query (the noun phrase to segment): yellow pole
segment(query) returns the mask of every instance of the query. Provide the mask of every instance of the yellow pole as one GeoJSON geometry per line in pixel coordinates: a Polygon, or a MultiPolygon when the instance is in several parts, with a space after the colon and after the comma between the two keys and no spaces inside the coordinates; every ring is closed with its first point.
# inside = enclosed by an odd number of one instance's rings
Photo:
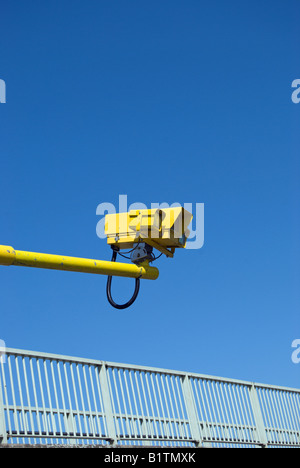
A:
{"type": "Polygon", "coordinates": [[[135,278],[140,278],[154,280],[158,278],[159,272],[156,267],[149,267],[148,261],[139,265],[107,261],[98,260],[56,255],[31,252],[14,250],[12,246],[6,246],[0,245],[0,265],[11,265],[68,271],[90,273],[111,276],[117,276],[135,278]]]}

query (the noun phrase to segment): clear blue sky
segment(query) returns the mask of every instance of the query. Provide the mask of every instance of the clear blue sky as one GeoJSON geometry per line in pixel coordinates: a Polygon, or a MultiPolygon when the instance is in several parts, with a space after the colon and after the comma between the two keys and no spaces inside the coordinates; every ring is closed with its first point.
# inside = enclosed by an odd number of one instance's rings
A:
{"type": "MultiPolygon", "coordinates": [[[[299,44],[299,1],[155,1],[43,1],[7,1],[1,8],[1,45],[0,78],[6,81],[6,104],[0,104],[0,143],[1,243],[20,249],[110,260],[111,250],[96,234],[96,207],[103,202],[118,203],[119,194],[128,194],[128,202],[205,203],[205,244],[201,250],[179,251],[174,259],[160,259],[160,278],[156,282],[142,281],[139,298],[129,310],[119,312],[108,305],[105,293],[106,278],[101,276],[13,267],[1,267],[1,306],[0,337],[9,347],[175,369],[281,385],[300,387],[300,366],[291,362],[292,340],[300,338],[300,247],[299,189],[300,171],[300,106],[291,101],[291,82],[300,77],[299,44]]],[[[113,282],[116,299],[128,299],[133,287],[133,280],[118,279],[113,282]]]]}

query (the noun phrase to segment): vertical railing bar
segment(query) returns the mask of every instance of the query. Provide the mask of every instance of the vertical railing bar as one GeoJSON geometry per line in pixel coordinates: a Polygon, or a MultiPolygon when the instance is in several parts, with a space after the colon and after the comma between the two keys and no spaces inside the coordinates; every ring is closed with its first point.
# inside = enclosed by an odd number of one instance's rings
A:
{"type": "MultiPolygon", "coordinates": [[[[176,435],[174,436],[179,439],[180,438],[179,431],[179,420],[178,423],[178,427],[177,425],[175,413],[173,404],[172,400],[172,396],[170,390],[170,388],[168,380],[169,380],[167,376],[166,377],[166,385],[170,403],[170,408],[173,420],[174,432],[172,433],[176,435]]],[[[173,390],[173,397],[176,403],[176,396],[173,390]]],[[[172,376],[170,376],[171,386],[172,384],[172,376]]],[[[171,423],[171,428],[172,426],[172,421],[171,423]]]]}
{"type": "Polygon", "coordinates": [[[42,429],[40,419],[40,414],[38,402],[37,398],[36,387],[34,372],[33,365],[33,358],[31,357],[29,357],[29,361],[31,376],[32,385],[33,389],[34,399],[36,410],[36,414],[38,430],[39,434],[42,435],[42,429]]]}
{"type": "MultiPolygon", "coordinates": [[[[13,378],[12,373],[11,362],[11,355],[9,355],[7,361],[8,361],[8,365],[10,381],[12,394],[13,408],[13,416],[14,422],[17,432],[19,432],[19,427],[17,410],[16,405],[15,394],[13,378]]],[[[18,442],[18,437],[17,440],[18,442]]]]}
{"type": "Polygon", "coordinates": [[[269,443],[269,437],[272,441],[271,421],[271,416],[269,410],[269,403],[267,397],[267,390],[263,388],[261,390],[261,398],[263,407],[262,412],[264,416],[265,420],[265,427],[266,433],[268,436],[267,438],[269,443]]]}
{"type": "MultiPolygon", "coordinates": [[[[211,421],[212,420],[210,412],[209,402],[207,401],[207,397],[205,385],[205,380],[203,379],[196,379],[201,399],[203,403],[203,407],[205,418],[204,420],[203,418],[203,423],[205,436],[208,440],[208,438],[211,440],[215,437],[214,436],[211,431],[211,427],[209,421],[210,420],[211,421]],[[203,392],[202,393],[201,383],[203,388],[203,392]],[[208,432],[208,437],[207,435],[207,430],[208,432]],[[208,410],[208,415],[207,412],[207,408],[208,410]],[[204,391],[204,396],[203,394],[204,391]]],[[[201,405],[201,401],[200,400],[199,406],[201,405]]]]}
{"type": "MultiPolygon", "coordinates": [[[[118,437],[120,436],[119,430],[118,432],[117,415],[117,410],[116,410],[114,394],[113,395],[111,379],[109,372],[108,373],[108,369],[106,373],[107,378],[109,393],[111,396],[111,404],[113,416],[114,424],[117,438],[118,437]]],[[[114,372],[115,368],[111,368],[111,373],[113,376],[114,378],[114,372]]]]}
{"type": "Polygon", "coordinates": [[[97,387],[99,400],[102,416],[102,420],[105,432],[105,435],[109,436],[109,432],[108,423],[107,423],[105,410],[104,403],[102,396],[102,391],[100,383],[100,376],[101,366],[95,366],[94,371],[95,369],[95,376],[97,387]]]}
{"type": "MultiPolygon", "coordinates": [[[[4,399],[6,391],[6,385],[4,375],[4,358],[3,360],[1,355],[0,358],[0,365],[1,369],[0,378],[0,448],[2,444],[7,444],[8,440],[8,437],[6,424],[6,414],[8,413],[7,409],[5,409],[4,399]]],[[[10,418],[7,418],[8,422],[10,418]]],[[[6,401],[7,403],[7,398],[6,401]]]]}
{"type": "Polygon", "coordinates": [[[155,422],[154,421],[151,415],[151,411],[149,409],[148,402],[150,405],[150,396],[148,393],[147,387],[145,387],[144,383],[144,379],[146,383],[148,375],[147,372],[144,372],[143,376],[145,377],[143,379],[141,376],[141,382],[142,388],[145,404],[146,411],[148,420],[148,425],[150,432],[150,437],[153,438],[154,433],[153,431],[153,427],[152,422],[155,422]]]}
{"type": "Polygon", "coordinates": [[[223,434],[224,436],[224,440],[230,440],[230,426],[228,423],[228,422],[224,416],[224,414],[222,402],[223,398],[222,387],[222,382],[216,382],[216,391],[220,409],[221,415],[220,419],[221,423],[224,421],[224,430],[223,434]]]}
{"type": "MultiPolygon", "coordinates": [[[[24,378],[26,394],[27,398],[28,406],[29,410],[28,408],[30,422],[32,433],[34,433],[34,425],[32,413],[32,408],[29,390],[28,383],[27,373],[25,357],[22,361],[23,367],[24,378]]],[[[29,444],[31,444],[31,440],[29,437],[29,444]]]]}
{"type": "Polygon", "coordinates": [[[267,409],[266,407],[264,393],[265,388],[257,388],[260,403],[261,411],[263,416],[265,427],[265,429],[267,429],[268,423],[267,409]]]}
{"type": "MultiPolygon", "coordinates": [[[[83,396],[81,381],[81,379],[79,371],[79,365],[80,364],[76,363],[76,370],[78,383],[80,399],[81,401],[82,411],[83,427],[87,436],[89,433],[89,431],[87,423],[86,413],[85,408],[85,404],[83,396]]],[[[80,417],[78,412],[78,416],[80,419],[81,421],[81,415],[80,417]]]]}
{"type": "MultiPolygon", "coordinates": [[[[246,423],[249,429],[249,434],[251,434],[251,439],[254,443],[257,442],[258,429],[257,426],[251,400],[251,388],[244,386],[242,388],[243,392],[242,392],[244,404],[243,406],[243,410],[245,415],[246,423]]],[[[263,408],[261,408],[262,419],[263,417],[263,408]]]]}
{"type": "MultiPolygon", "coordinates": [[[[291,395],[291,404],[294,410],[293,414],[295,415],[300,413],[300,399],[299,394],[295,394],[294,391],[291,395]]],[[[298,445],[300,442],[300,434],[299,436],[300,430],[300,421],[298,418],[297,423],[295,419],[295,432],[297,431],[298,440],[297,441],[298,445]]]]}
{"type": "Polygon", "coordinates": [[[216,438],[219,439],[219,428],[215,411],[215,402],[212,396],[211,392],[211,388],[213,385],[213,383],[214,381],[210,379],[207,384],[208,392],[210,400],[211,406],[214,422],[215,433],[217,434],[216,438]]]}
{"type": "Polygon", "coordinates": [[[180,402],[180,394],[177,392],[176,394],[176,390],[174,384],[174,379],[176,384],[176,382],[177,377],[176,376],[172,376],[170,380],[171,382],[171,386],[174,397],[176,412],[178,419],[178,430],[179,438],[184,439],[183,424],[182,419],[184,419],[180,417],[180,411],[178,405],[178,399],[180,402]]]}
{"type": "Polygon", "coordinates": [[[94,422],[94,426],[100,437],[102,434],[101,427],[99,419],[99,412],[97,403],[96,398],[94,385],[92,373],[92,365],[90,365],[88,366],[89,374],[89,379],[91,386],[93,402],[96,414],[94,422]]]}
{"type": "Polygon", "coordinates": [[[293,439],[295,444],[297,443],[297,437],[295,433],[295,421],[293,417],[294,416],[292,411],[291,404],[292,394],[291,392],[288,392],[284,393],[284,398],[286,403],[288,419],[290,430],[291,431],[293,435],[293,439]]]}
{"type": "MultiPolygon", "coordinates": [[[[136,434],[138,434],[138,432],[141,432],[139,426],[139,413],[137,404],[135,396],[134,385],[132,379],[132,371],[135,375],[135,370],[131,370],[129,373],[129,377],[131,385],[133,398],[133,402],[135,407],[136,419],[136,430],[137,428],[136,434]]],[[[134,422],[134,416],[133,418],[133,424],[134,422]]]]}
{"type": "MultiPolygon", "coordinates": [[[[67,362],[64,362],[64,366],[63,364],[65,378],[67,390],[67,394],[69,402],[70,409],[71,423],[73,431],[74,436],[77,432],[76,414],[76,410],[74,411],[73,407],[73,403],[71,397],[69,381],[69,379],[67,371],[67,362]]],[[[73,375],[72,377],[73,372],[72,367],[72,363],[69,363],[69,367],[72,381],[73,381],[73,375]]],[[[79,431],[82,435],[80,421],[78,421],[78,425],[79,431]]],[[[75,403],[77,397],[76,393],[76,389],[74,388],[73,392],[75,395],[75,403]]],[[[77,444],[79,439],[76,439],[77,444]]],[[[74,440],[73,438],[73,443],[75,443],[74,440]]]]}
{"type": "MultiPolygon", "coordinates": [[[[79,365],[81,364],[77,364],[76,368],[77,372],[77,377],[78,379],[80,396],[82,408],[82,414],[86,436],[88,437],[90,432],[92,432],[91,427],[89,415],[87,410],[86,409],[85,401],[82,388],[83,388],[82,381],[81,383],[82,380],[80,376],[79,365]]],[[[85,381],[84,366],[86,365],[82,364],[81,366],[83,377],[83,382],[85,381]]],[[[87,393],[86,397],[89,394],[87,393]]]]}
{"type": "Polygon", "coordinates": [[[124,429],[124,438],[126,435],[127,426],[128,426],[128,430],[130,434],[130,416],[128,413],[126,402],[126,399],[124,393],[123,384],[123,380],[126,380],[125,379],[125,374],[126,370],[123,369],[122,372],[122,377],[120,372],[118,374],[122,399],[124,407],[125,421],[123,425],[124,429]],[[123,379],[122,378],[123,375],[123,379]]]}
{"type": "Polygon", "coordinates": [[[171,438],[171,440],[174,436],[174,435],[172,431],[172,425],[170,419],[170,414],[169,409],[168,400],[166,396],[165,387],[166,384],[165,383],[167,380],[167,375],[164,375],[164,380],[162,374],[160,374],[160,377],[163,394],[165,403],[166,410],[168,421],[167,426],[169,430],[169,435],[167,436],[171,438]]]}
{"type": "Polygon", "coordinates": [[[278,399],[278,403],[280,415],[282,423],[282,434],[284,439],[286,443],[288,443],[290,439],[290,437],[287,420],[285,408],[285,406],[283,403],[283,392],[279,390],[277,395],[278,399]]]}
{"type": "MultiPolygon", "coordinates": [[[[95,396],[95,405],[97,409],[97,411],[102,414],[98,416],[98,420],[99,434],[102,435],[102,431],[104,430],[104,434],[107,434],[106,423],[104,413],[104,409],[101,392],[99,384],[99,372],[97,376],[97,370],[99,371],[99,366],[95,365],[94,367],[95,379],[95,384],[97,385],[93,385],[95,396]],[[99,405],[99,410],[98,407],[98,403],[99,405]],[[98,395],[97,393],[98,390],[98,395]],[[97,399],[98,396],[98,401],[97,399]]],[[[92,381],[94,381],[93,377],[92,368],[92,367],[90,368],[92,381]]]]}
{"type": "Polygon", "coordinates": [[[288,435],[289,440],[292,439],[294,443],[295,441],[295,436],[293,428],[293,423],[291,417],[289,401],[290,397],[290,393],[287,391],[282,391],[280,394],[281,402],[282,404],[282,408],[284,412],[284,416],[286,425],[286,431],[288,435]]]}
{"type": "MultiPolygon", "coordinates": [[[[19,394],[20,397],[21,411],[19,412],[20,416],[20,422],[23,426],[24,430],[24,433],[27,434],[28,432],[28,427],[26,415],[24,407],[23,396],[22,386],[20,377],[19,362],[18,356],[15,360],[16,364],[16,369],[17,379],[19,394]]],[[[23,443],[25,443],[25,439],[23,436],[23,443]]],[[[20,359],[24,359],[22,356],[20,359]]]]}
{"type": "Polygon", "coordinates": [[[216,424],[218,428],[218,432],[220,436],[221,434],[221,440],[226,440],[226,438],[223,425],[222,424],[222,419],[221,419],[219,410],[218,405],[218,401],[216,395],[218,393],[217,390],[217,382],[215,381],[211,381],[212,392],[213,396],[214,405],[216,409],[215,418],[216,416],[216,424]]]}
{"type": "Polygon", "coordinates": [[[36,363],[37,364],[38,378],[41,393],[42,403],[42,420],[44,421],[45,431],[48,436],[49,434],[47,419],[47,412],[44,398],[44,394],[42,380],[41,375],[39,362],[39,358],[37,358],[36,363]]]}
{"type": "MultiPolygon", "coordinates": [[[[147,376],[146,382],[150,400],[151,411],[153,416],[153,436],[156,432],[157,436],[159,435],[159,431],[161,431],[160,420],[160,416],[158,410],[157,405],[155,402],[156,398],[155,394],[155,390],[153,386],[152,376],[152,372],[149,372],[147,376]],[[151,394],[153,392],[154,404],[151,394]],[[152,388],[152,392],[151,393],[151,388],[152,388]],[[156,412],[157,414],[154,413],[156,412]]],[[[157,442],[153,442],[154,447],[155,446],[157,442]]]]}
{"type": "Polygon", "coordinates": [[[244,384],[239,386],[239,391],[237,391],[238,406],[240,413],[240,422],[242,426],[242,429],[241,429],[243,437],[243,441],[251,440],[249,439],[250,431],[250,423],[249,425],[246,419],[245,408],[246,404],[245,399],[245,394],[244,392],[245,388],[244,384]]]}
{"type": "MultiPolygon", "coordinates": [[[[60,367],[61,362],[57,361],[57,368],[59,384],[62,401],[64,417],[63,422],[64,420],[64,427],[67,434],[70,435],[70,428],[68,424],[68,416],[66,408],[64,393],[64,389],[63,388],[61,372],[60,367]]],[[[72,417],[73,419],[71,407],[70,410],[70,417],[72,417]]]]}
{"type": "Polygon", "coordinates": [[[295,423],[294,415],[293,413],[291,404],[293,395],[291,392],[286,392],[285,398],[287,403],[286,403],[288,410],[288,414],[291,431],[293,432],[294,442],[296,445],[297,443],[297,435],[295,432],[297,431],[297,427],[295,423]]]}
{"type": "Polygon", "coordinates": [[[275,392],[273,389],[272,394],[273,405],[275,409],[276,428],[277,440],[280,444],[283,442],[284,442],[283,435],[281,429],[281,418],[278,409],[278,402],[276,390],[275,392]]]}
{"type": "Polygon", "coordinates": [[[158,422],[155,419],[155,413],[152,400],[151,392],[149,382],[149,380],[151,377],[150,373],[146,373],[148,374],[145,374],[146,386],[148,391],[150,406],[153,419],[153,426],[151,426],[153,430],[152,436],[153,435],[158,431],[157,430],[157,426],[158,422]]]}
{"type": "Polygon", "coordinates": [[[94,410],[96,414],[95,425],[95,429],[97,434],[101,435],[101,433],[99,429],[98,420],[98,414],[99,412],[95,395],[94,383],[92,373],[92,369],[93,365],[89,364],[88,366],[88,370],[89,380],[91,388],[91,406],[93,403],[94,410]]]}
{"type": "MultiPolygon", "coordinates": [[[[76,386],[73,369],[73,363],[70,363],[70,369],[71,377],[73,388],[73,392],[75,400],[75,404],[77,416],[78,426],[79,432],[81,437],[83,436],[81,420],[80,416],[80,412],[78,402],[76,386]]],[[[75,366],[77,365],[75,362],[75,366]]]]}
{"type": "Polygon", "coordinates": [[[259,398],[259,404],[263,422],[266,446],[268,446],[268,442],[272,442],[272,416],[271,409],[269,405],[269,399],[268,397],[269,393],[269,389],[267,388],[261,388],[257,387],[257,398],[259,398]]]}
{"type": "MultiPolygon", "coordinates": [[[[141,381],[142,389],[144,397],[145,405],[148,421],[148,423],[150,431],[150,436],[152,439],[154,434],[153,429],[153,427],[151,422],[151,418],[154,424],[154,419],[152,419],[151,414],[151,412],[149,411],[147,395],[148,392],[149,404],[151,400],[151,395],[149,394],[149,390],[147,393],[145,388],[143,379],[141,377],[141,381]]],[[[147,385],[147,378],[148,376],[146,372],[144,374],[144,378],[147,385]]],[[[147,390],[149,389],[146,386],[147,390]]],[[[152,414],[154,417],[153,413],[152,414]]]]}
{"type": "MultiPolygon", "coordinates": [[[[187,424],[185,416],[185,413],[182,404],[181,392],[180,391],[178,381],[181,378],[175,375],[174,375],[172,379],[171,380],[171,385],[174,396],[175,406],[178,417],[178,426],[179,436],[182,440],[182,446],[189,446],[187,431],[186,424],[187,424]]],[[[198,421],[199,423],[199,428],[200,426],[200,421],[198,421]]]]}
{"type": "Polygon", "coordinates": [[[115,420],[116,426],[119,430],[118,429],[117,433],[120,437],[122,430],[123,436],[124,438],[125,436],[125,432],[123,424],[122,412],[121,407],[119,396],[118,388],[116,380],[115,371],[117,372],[118,378],[120,382],[120,370],[116,369],[112,369],[112,373],[115,391],[118,409],[118,411],[115,410],[115,420]],[[117,415],[119,412],[119,417],[120,421],[118,426],[118,422],[117,415]]]}
{"type": "Polygon", "coordinates": [[[142,422],[140,425],[141,435],[141,439],[143,439],[143,430],[145,425],[145,434],[148,439],[148,433],[147,422],[144,413],[143,403],[141,397],[140,390],[140,386],[138,382],[137,375],[137,373],[141,381],[141,373],[142,372],[138,371],[134,373],[136,384],[138,396],[139,401],[142,415],[142,422]]]}
{"type": "MultiPolygon", "coordinates": [[[[61,417],[58,399],[58,397],[56,385],[56,381],[54,373],[53,364],[53,360],[50,360],[50,366],[52,379],[53,385],[54,393],[56,408],[57,417],[58,421],[59,431],[60,435],[63,436],[63,434],[61,422],[61,417]]],[[[55,361],[56,363],[56,369],[57,367],[57,361],[55,361]]]]}
{"type": "Polygon", "coordinates": [[[67,373],[67,368],[66,370],[67,363],[65,362],[63,363],[63,367],[64,373],[66,386],[67,392],[68,401],[70,409],[70,410],[72,413],[73,416],[73,410],[71,397],[70,392],[69,379],[67,373]]]}
{"type": "Polygon", "coordinates": [[[284,437],[286,442],[289,443],[291,438],[291,435],[289,427],[290,427],[287,417],[288,417],[286,409],[286,404],[287,403],[283,402],[284,396],[284,392],[279,391],[278,393],[279,409],[280,407],[281,416],[283,424],[283,431],[284,437]]]}
{"type": "Polygon", "coordinates": [[[225,424],[225,427],[227,436],[227,440],[234,440],[234,432],[229,420],[227,411],[226,407],[226,403],[224,399],[223,390],[223,382],[219,382],[218,389],[218,396],[221,413],[222,418],[225,424]],[[231,431],[232,429],[233,433],[231,431]],[[224,412],[223,410],[224,407],[224,412]]]}
{"type": "Polygon", "coordinates": [[[240,413],[241,417],[240,420],[243,427],[241,431],[242,435],[242,440],[250,440],[250,434],[251,436],[251,440],[253,440],[253,438],[250,427],[251,427],[251,421],[248,421],[247,417],[247,413],[245,411],[245,401],[247,398],[247,394],[245,394],[245,387],[243,386],[239,387],[239,391],[237,391],[237,395],[238,403],[240,409],[240,413]],[[248,432],[248,438],[247,435],[247,430],[248,432]]]}
{"type": "Polygon", "coordinates": [[[229,385],[230,384],[226,383],[224,385],[224,392],[226,400],[229,413],[229,419],[233,427],[235,425],[235,421],[234,416],[232,412],[232,403],[230,399],[230,396],[228,395],[229,391],[229,385]]]}
{"type": "MultiPolygon", "coordinates": [[[[186,420],[187,415],[186,408],[184,405],[183,383],[183,379],[181,377],[177,376],[175,380],[177,392],[179,396],[179,403],[180,409],[182,416],[183,419],[186,420]]],[[[187,442],[185,443],[190,444],[190,442],[188,442],[189,436],[188,429],[188,423],[185,421],[182,423],[183,433],[183,434],[187,441],[187,442]]],[[[197,393],[196,389],[197,385],[196,380],[191,377],[191,381],[195,380],[194,381],[194,385],[196,395],[197,393]]],[[[200,426],[200,422],[197,414],[196,413],[197,420],[199,423],[199,428],[200,426]]],[[[204,433],[206,429],[205,427],[204,431],[204,433]]]]}
{"type": "Polygon", "coordinates": [[[273,442],[278,442],[277,426],[277,422],[275,412],[274,414],[275,408],[273,400],[273,390],[269,390],[268,397],[270,404],[270,409],[272,417],[272,430],[273,442]]]}
{"type": "Polygon", "coordinates": [[[132,382],[132,387],[133,391],[134,401],[136,408],[137,419],[136,420],[137,427],[139,434],[141,440],[142,440],[144,425],[144,420],[143,407],[140,399],[139,390],[139,385],[137,379],[137,373],[139,373],[140,372],[133,368],[132,373],[133,371],[132,382]],[[136,386],[136,391],[134,385],[133,380],[134,379],[136,386]],[[137,391],[137,396],[136,398],[136,393],[137,391]]]}
{"type": "Polygon", "coordinates": [[[228,385],[228,392],[229,398],[228,400],[230,405],[229,406],[231,409],[232,410],[231,415],[233,415],[232,422],[233,420],[233,425],[237,425],[238,423],[238,419],[236,411],[236,398],[234,390],[235,390],[235,386],[233,383],[232,385],[228,385]]]}
{"type": "MultiPolygon", "coordinates": [[[[142,419],[141,421],[139,417],[140,429],[140,436],[143,444],[144,435],[147,439],[148,437],[148,427],[147,418],[144,411],[143,399],[141,395],[140,387],[142,387],[142,372],[144,371],[137,370],[134,374],[134,376],[136,384],[138,399],[141,410],[142,419]]],[[[144,400],[145,402],[145,396],[143,393],[144,400]]]]}
{"type": "MultiPolygon", "coordinates": [[[[160,374],[160,377],[161,383],[164,399],[168,422],[167,421],[167,426],[169,430],[169,436],[171,440],[175,438],[177,433],[175,432],[174,431],[173,426],[175,426],[175,422],[172,422],[171,411],[172,401],[171,397],[167,399],[168,383],[168,379],[169,375],[167,374],[160,374]]],[[[174,442],[172,442],[171,445],[173,444],[174,446],[174,442]]]]}
{"type": "Polygon", "coordinates": [[[85,368],[86,364],[82,364],[82,368],[83,380],[84,385],[81,385],[84,387],[87,404],[87,408],[86,410],[86,405],[84,399],[85,398],[82,398],[84,413],[88,430],[87,431],[87,437],[91,433],[95,436],[94,426],[91,411],[90,401],[89,396],[89,392],[86,377],[85,368]]]}
{"type": "Polygon", "coordinates": [[[295,407],[297,407],[298,408],[298,412],[300,412],[300,394],[297,394],[293,393],[294,398],[295,402],[295,407]]]}
{"type": "MultiPolygon", "coordinates": [[[[131,404],[131,400],[128,387],[126,374],[128,370],[124,369],[123,374],[125,385],[126,392],[128,400],[129,409],[130,413],[127,418],[127,422],[129,434],[130,436],[133,430],[132,427],[134,426],[132,423],[131,419],[133,415],[132,407],[131,404]]],[[[127,410],[127,406],[125,404],[126,413],[128,414],[127,410]]],[[[126,402],[126,400],[124,397],[124,402],[126,402]]]]}
{"type": "MultiPolygon", "coordinates": [[[[293,408],[295,408],[295,415],[300,413],[300,395],[293,392],[291,395],[291,403],[293,408]]],[[[299,436],[300,430],[300,422],[297,418],[297,422],[295,425],[295,431],[297,431],[297,438],[298,436],[297,442],[299,445],[300,441],[300,434],[299,436]]]]}
{"type": "MultiPolygon", "coordinates": [[[[4,430],[6,429],[5,424],[5,411],[6,411],[8,426],[8,431],[10,435],[12,432],[11,422],[10,418],[9,409],[9,403],[7,391],[7,387],[5,374],[4,363],[2,359],[0,359],[1,364],[2,380],[5,403],[3,401],[3,407],[4,405],[3,412],[4,410],[3,416],[3,420],[4,430]]],[[[4,441],[7,439],[6,432],[4,435],[4,441]]]]}
{"type": "Polygon", "coordinates": [[[280,395],[280,391],[276,391],[278,390],[274,391],[274,399],[276,400],[277,406],[278,422],[279,420],[278,431],[281,436],[281,440],[284,444],[285,443],[286,433],[285,435],[284,424],[283,415],[281,410],[280,395]]]}
{"type": "Polygon", "coordinates": [[[277,406],[276,401],[274,397],[274,392],[275,391],[271,390],[270,395],[270,400],[272,403],[273,409],[276,411],[273,411],[275,423],[274,425],[274,429],[276,438],[276,442],[281,443],[282,441],[281,433],[280,430],[280,426],[278,422],[278,418],[277,411],[276,412],[277,406]],[[274,403],[275,401],[275,405],[274,403]]]}
{"type": "Polygon", "coordinates": [[[243,439],[242,431],[241,426],[241,421],[237,396],[239,389],[240,388],[238,384],[236,385],[232,385],[231,389],[232,391],[233,404],[235,409],[235,423],[234,427],[235,427],[236,438],[238,441],[242,441],[243,439]]]}
{"type": "Polygon", "coordinates": [[[286,393],[288,392],[283,391],[279,391],[279,396],[280,404],[282,411],[282,416],[285,424],[284,431],[288,443],[289,443],[294,440],[293,436],[295,435],[292,433],[288,407],[286,399],[286,393]]]}
{"type": "Polygon", "coordinates": [[[156,396],[156,392],[153,381],[153,372],[151,372],[150,377],[150,379],[153,391],[154,398],[157,414],[159,419],[158,420],[159,427],[161,432],[161,434],[162,436],[164,432],[163,428],[163,425],[161,421],[161,413],[160,413],[158,404],[156,396]]]}
{"type": "Polygon", "coordinates": [[[52,401],[49,384],[48,374],[47,367],[47,362],[45,358],[44,363],[44,373],[46,382],[46,386],[49,404],[50,413],[49,416],[49,421],[52,421],[52,431],[54,435],[56,432],[56,426],[55,419],[52,406],[52,401]]]}
{"type": "Polygon", "coordinates": [[[289,392],[287,396],[289,411],[290,416],[291,420],[291,427],[293,428],[294,434],[295,442],[296,444],[298,442],[296,433],[295,432],[299,431],[300,428],[297,428],[297,424],[296,417],[297,411],[294,402],[294,394],[290,392],[289,392]]]}
{"type": "Polygon", "coordinates": [[[199,388],[199,392],[200,390],[200,388],[198,379],[191,378],[190,380],[191,382],[191,387],[193,388],[194,386],[194,390],[193,392],[196,398],[196,403],[198,403],[199,411],[199,417],[197,414],[197,419],[200,426],[201,422],[203,423],[203,434],[205,439],[207,439],[207,434],[206,429],[207,431],[206,422],[203,417],[201,405],[201,401],[200,401],[197,389],[197,385],[199,388]],[[194,383],[193,385],[192,383],[193,381],[194,383]]]}
{"type": "Polygon", "coordinates": [[[291,399],[291,393],[289,392],[287,392],[283,394],[283,396],[285,401],[285,405],[287,409],[287,418],[290,430],[292,432],[293,436],[294,443],[298,442],[297,441],[295,433],[295,426],[293,416],[291,409],[290,401],[291,399]]]}
{"type": "Polygon", "coordinates": [[[87,381],[86,372],[85,370],[86,366],[84,363],[82,366],[82,370],[84,379],[85,391],[87,400],[88,408],[88,420],[90,428],[90,430],[94,437],[95,437],[96,434],[95,429],[94,418],[93,420],[91,405],[89,393],[90,393],[89,390],[87,381]]]}
{"type": "Polygon", "coordinates": [[[240,398],[243,394],[243,386],[237,385],[233,385],[232,388],[233,404],[233,408],[235,416],[234,424],[236,428],[236,433],[239,440],[243,440],[243,432],[241,429],[242,422],[241,424],[240,409],[241,405],[240,404],[240,398]]]}
{"type": "Polygon", "coordinates": [[[164,420],[163,429],[163,437],[166,433],[166,437],[170,437],[169,436],[167,429],[168,429],[167,426],[165,414],[163,406],[163,402],[162,401],[160,389],[158,380],[158,376],[159,375],[155,374],[155,378],[157,386],[158,391],[158,395],[160,403],[162,415],[162,419],[164,420]]]}
{"type": "MultiPolygon", "coordinates": [[[[136,434],[134,425],[134,421],[132,421],[133,416],[133,412],[131,403],[131,399],[127,382],[126,371],[125,369],[124,372],[124,378],[125,386],[127,394],[129,406],[131,417],[128,421],[128,426],[131,432],[133,431],[136,438],[136,434]]],[[[130,372],[129,370],[128,372],[130,372]]]]}
{"type": "MultiPolygon", "coordinates": [[[[235,391],[236,395],[237,419],[238,428],[237,432],[239,436],[239,438],[242,442],[247,440],[247,433],[249,439],[251,432],[250,426],[251,428],[251,421],[247,422],[247,413],[245,413],[246,400],[247,396],[244,385],[237,385],[235,391]]],[[[252,441],[252,436],[251,439],[252,441]]]]}
{"type": "Polygon", "coordinates": [[[217,439],[215,429],[214,422],[214,418],[211,412],[211,408],[213,412],[213,407],[211,407],[211,401],[209,387],[209,382],[211,382],[207,379],[204,379],[203,382],[203,387],[206,401],[208,410],[208,412],[211,424],[210,423],[212,434],[212,439],[217,439]],[[207,395],[207,389],[208,390],[209,398],[207,395]]]}

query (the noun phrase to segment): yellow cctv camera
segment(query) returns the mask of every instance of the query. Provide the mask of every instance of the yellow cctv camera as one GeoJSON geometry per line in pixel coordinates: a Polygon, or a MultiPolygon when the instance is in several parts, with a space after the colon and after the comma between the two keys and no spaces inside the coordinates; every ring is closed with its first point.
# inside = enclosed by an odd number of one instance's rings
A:
{"type": "Polygon", "coordinates": [[[107,243],[117,250],[124,249],[133,249],[131,259],[135,263],[147,259],[151,261],[152,249],[154,248],[169,257],[173,257],[176,248],[184,248],[188,237],[190,233],[188,227],[192,220],[192,214],[182,207],[175,207],[173,208],[132,210],[126,213],[107,214],[105,218],[105,233],[107,237],[107,243]]]}

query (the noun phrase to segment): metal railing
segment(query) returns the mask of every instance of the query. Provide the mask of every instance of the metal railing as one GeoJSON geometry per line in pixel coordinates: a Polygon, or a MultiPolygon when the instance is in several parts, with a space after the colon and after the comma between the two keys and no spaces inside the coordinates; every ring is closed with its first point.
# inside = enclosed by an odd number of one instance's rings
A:
{"type": "Polygon", "coordinates": [[[13,349],[6,349],[0,365],[0,444],[99,444],[109,446],[128,444],[132,445],[171,446],[252,447],[287,446],[300,447],[300,390],[259,384],[249,382],[169,370],[107,362],[13,349]]]}

